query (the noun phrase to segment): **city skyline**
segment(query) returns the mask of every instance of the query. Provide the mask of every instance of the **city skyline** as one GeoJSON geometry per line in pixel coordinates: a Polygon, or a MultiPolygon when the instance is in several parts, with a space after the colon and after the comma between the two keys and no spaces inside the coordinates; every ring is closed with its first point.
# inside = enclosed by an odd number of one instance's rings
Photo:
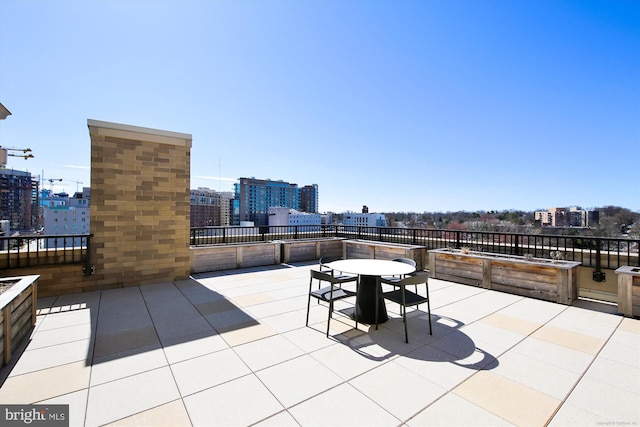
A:
{"type": "Polygon", "coordinates": [[[33,149],[34,159],[9,158],[8,167],[43,176],[43,187],[70,193],[89,185],[90,143],[87,118],[192,134],[191,188],[205,187],[228,192],[239,177],[251,177],[319,185],[319,211],[359,211],[364,204],[374,212],[424,212],[514,210],[532,211],[557,206],[598,207],[612,205],[640,211],[639,171],[640,133],[640,5],[636,2],[491,2],[487,1],[431,2],[248,2],[140,2],[7,1],[0,3],[0,101],[13,114],[0,123],[0,146],[33,149]]]}

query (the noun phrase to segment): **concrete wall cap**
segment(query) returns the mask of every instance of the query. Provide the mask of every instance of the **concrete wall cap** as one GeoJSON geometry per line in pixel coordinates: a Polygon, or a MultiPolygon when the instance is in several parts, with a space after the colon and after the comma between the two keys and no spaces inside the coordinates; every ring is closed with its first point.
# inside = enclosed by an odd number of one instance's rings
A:
{"type": "Polygon", "coordinates": [[[114,136],[126,139],[135,139],[152,140],[156,142],[165,142],[169,143],[169,139],[179,140],[182,141],[182,145],[186,145],[191,146],[192,134],[181,133],[156,129],[123,124],[110,122],[100,121],[88,118],[87,123],[91,134],[114,136]],[[151,138],[142,138],[143,135],[151,136],[151,138]]]}

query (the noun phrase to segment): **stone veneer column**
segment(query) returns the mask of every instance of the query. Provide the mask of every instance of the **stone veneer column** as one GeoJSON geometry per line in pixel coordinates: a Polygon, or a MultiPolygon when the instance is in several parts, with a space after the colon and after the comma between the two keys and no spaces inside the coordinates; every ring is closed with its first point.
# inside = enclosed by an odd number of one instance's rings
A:
{"type": "Polygon", "coordinates": [[[192,142],[192,135],[93,120],[89,119],[88,124],[91,140],[91,203],[90,207],[91,233],[91,259],[95,267],[95,283],[101,289],[166,282],[188,278],[190,271],[189,233],[190,229],[190,150],[192,142]]]}

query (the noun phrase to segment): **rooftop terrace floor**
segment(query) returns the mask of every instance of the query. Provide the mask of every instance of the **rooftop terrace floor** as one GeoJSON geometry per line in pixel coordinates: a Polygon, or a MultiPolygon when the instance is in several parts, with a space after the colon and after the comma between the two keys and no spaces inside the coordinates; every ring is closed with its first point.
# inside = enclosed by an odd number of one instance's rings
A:
{"type": "MultiPolygon", "coordinates": [[[[429,336],[425,311],[409,311],[409,344],[405,344],[403,325],[396,305],[388,304],[389,321],[376,328],[360,324],[358,330],[347,316],[335,314],[329,339],[325,335],[327,307],[312,300],[310,327],[305,327],[309,269],[318,265],[305,263],[200,274],[187,281],[39,299],[39,318],[27,347],[14,365],[3,370],[0,402],[7,404],[70,404],[70,425],[234,426],[238,425],[311,426],[529,425],[534,426],[638,425],[640,421],[640,321],[589,307],[567,306],[433,279],[429,281],[434,334],[429,336]]],[[[345,310],[351,303],[347,299],[336,309],[345,310]]]]}

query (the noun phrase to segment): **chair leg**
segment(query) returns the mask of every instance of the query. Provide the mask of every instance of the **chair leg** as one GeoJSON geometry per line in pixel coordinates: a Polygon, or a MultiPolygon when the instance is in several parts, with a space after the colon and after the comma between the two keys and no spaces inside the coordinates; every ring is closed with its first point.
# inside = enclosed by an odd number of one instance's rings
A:
{"type": "Polygon", "coordinates": [[[308,326],[309,316],[310,306],[311,294],[312,280],[314,279],[310,279],[310,282],[308,296],[308,301],[306,317],[306,326],[308,326]]]}
{"type": "Polygon", "coordinates": [[[332,300],[329,304],[329,313],[327,323],[327,327],[326,334],[327,338],[329,336],[330,324],[331,317],[333,309],[333,302],[332,300]]]}
{"type": "Polygon", "coordinates": [[[427,304],[428,310],[429,328],[429,332],[431,336],[432,334],[432,323],[430,309],[430,301],[428,291],[428,287],[427,289],[427,304]]]}
{"type": "Polygon", "coordinates": [[[379,306],[379,284],[376,280],[375,297],[375,320],[376,330],[378,330],[378,326],[379,306]]]}
{"type": "Polygon", "coordinates": [[[358,304],[358,297],[359,285],[360,281],[359,276],[356,282],[356,295],[354,308],[354,312],[355,328],[357,331],[358,327],[358,308],[357,310],[358,304]]]}
{"type": "Polygon", "coordinates": [[[408,343],[408,332],[406,316],[406,308],[405,306],[403,313],[403,318],[405,333],[405,342],[408,343]]]}

